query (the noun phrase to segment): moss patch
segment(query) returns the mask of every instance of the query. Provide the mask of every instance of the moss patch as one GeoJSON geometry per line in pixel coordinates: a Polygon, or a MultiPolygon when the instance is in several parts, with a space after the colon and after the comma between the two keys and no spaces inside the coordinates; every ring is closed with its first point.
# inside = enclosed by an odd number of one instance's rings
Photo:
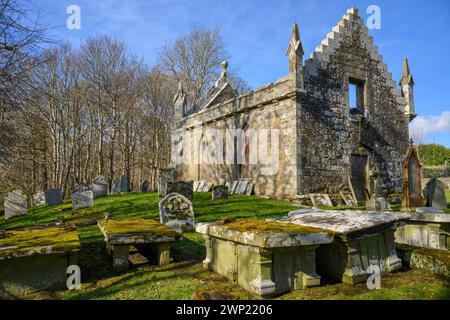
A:
{"type": "Polygon", "coordinates": [[[217,224],[222,225],[230,229],[242,232],[269,233],[267,234],[284,233],[306,234],[323,232],[324,233],[333,233],[330,231],[318,228],[302,226],[289,223],[255,220],[243,220],[225,219],[217,224]]]}
{"type": "Polygon", "coordinates": [[[80,247],[80,241],[77,232],[73,228],[65,227],[47,227],[49,228],[37,229],[13,230],[0,233],[0,257],[14,257],[32,254],[36,254],[50,252],[68,252],[76,250],[80,247]]]}
{"type": "Polygon", "coordinates": [[[107,236],[118,235],[150,234],[175,237],[180,235],[173,230],[153,220],[136,219],[134,220],[107,220],[99,221],[99,225],[102,230],[107,236]]]}

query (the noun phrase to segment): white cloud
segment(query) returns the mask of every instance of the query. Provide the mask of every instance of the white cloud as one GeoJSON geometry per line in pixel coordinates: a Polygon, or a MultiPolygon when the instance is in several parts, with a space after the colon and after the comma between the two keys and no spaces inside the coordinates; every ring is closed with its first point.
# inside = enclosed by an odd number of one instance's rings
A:
{"type": "Polygon", "coordinates": [[[432,134],[450,134],[450,111],[443,111],[440,115],[436,116],[432,115],[428,116],[419,116],[413,120],[410,124],[410,134],[413,139],[418,143],[424,143],[423,139],[432,134]]]}

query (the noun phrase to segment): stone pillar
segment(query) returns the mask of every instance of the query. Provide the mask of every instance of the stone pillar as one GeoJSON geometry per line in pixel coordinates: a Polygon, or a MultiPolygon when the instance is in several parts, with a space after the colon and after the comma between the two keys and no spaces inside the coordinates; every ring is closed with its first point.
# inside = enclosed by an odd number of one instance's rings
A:
{"type": "Polygon", "coordinates": [[[402,262],[401,260],[397,255],[397,253],[395,245],[395,239],[394,234],[395,230],[392,228],[388,228],[384,233],[385,242],[387,258],[386,259],[386,270],[387,272],[391,272],[399,270],[402,266],[402,262]]]}
{"type": "Polygon", "coordinates": [[[203,235],[203,237],[205,241],[206,253],[206,257],[203,261],[202,264],[205,269],[210,270],[212,269],[211,262],[212,264],[213,255],[212,257],[213,252],[212,247],[212,241],[213,241],[210,236],[206,235],[203,235]]]}
{"type": "Polygon", "coordinates": [[[273,270],[272,271],[273,265],[272,259],[273,255],[273,249],[267,249],[259,248],[259,265],[256,267],[259,268],[259,273],[258,277],[254,280],[250,282],[250,291],[254,293],[263,297],[270,297],[276,294],[276,289],[275,284],[272,280],[273,270]]]}
{"type": "Polygon", "coordinates": [[[296,281],[294,285],[294,290],[318,286],[320,285],[321,278],[316,272],[315,256],[315,251],[320,245],[311,245],[309,246],[302,246],[300,250],[301,250],[301,269],[296,275],[296,281]]]}
{"type": "Polygon", "coordinates": [[[158,265],[166,265],[170,263],[170,252],[171,244],[169,243],[162,243],[158,245],[157,246],[157,261],[158,265]]]}
{"type": "MultiPolygon", "coordinates": [[[[354,284],[362,282],[366,280],[367,276],[365,271],[363,270],[361,258],[360,241],[349,241],[345,242],[347,249],[347,262],[345,271],[341,280],[345,283],[354,284]]],[[[340,263],[336,261],[335,263],[340,263]]]]}
{"type": "Polygon", "coordinates": [[[113,267],[114,271],[123,271],[128,269],[129,265],[128,259],[129,251],[129,246],[127,245],[113,245],[109,247],[109,251],[112,253],[113,263],[113,267]]]}

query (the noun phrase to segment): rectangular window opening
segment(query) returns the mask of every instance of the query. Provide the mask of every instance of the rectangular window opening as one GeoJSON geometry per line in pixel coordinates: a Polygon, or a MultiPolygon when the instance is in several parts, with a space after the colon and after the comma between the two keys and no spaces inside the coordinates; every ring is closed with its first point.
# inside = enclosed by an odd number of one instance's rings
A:
{"type": "Polygon", "coordinates": [[[350,108],[350,113],[353,114],[364,114],[365,107],[364,104],[364,81],[352,79],[349,79],[348,94],[348,104],[350,108]]]}

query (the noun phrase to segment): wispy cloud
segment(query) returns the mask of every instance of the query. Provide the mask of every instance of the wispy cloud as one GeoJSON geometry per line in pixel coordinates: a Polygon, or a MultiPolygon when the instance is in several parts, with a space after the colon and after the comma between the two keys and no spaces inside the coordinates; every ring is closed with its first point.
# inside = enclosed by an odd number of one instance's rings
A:
{"type": "Polygon", "coordinates": [[[423,143],[430,140],[430,136],[435,134],[439,134],[450,135],[450,111],[444,111],[439,115],[419,116],[411,122],[410,127],[410,133],[414,140],[418,143],[423,143]]]}

